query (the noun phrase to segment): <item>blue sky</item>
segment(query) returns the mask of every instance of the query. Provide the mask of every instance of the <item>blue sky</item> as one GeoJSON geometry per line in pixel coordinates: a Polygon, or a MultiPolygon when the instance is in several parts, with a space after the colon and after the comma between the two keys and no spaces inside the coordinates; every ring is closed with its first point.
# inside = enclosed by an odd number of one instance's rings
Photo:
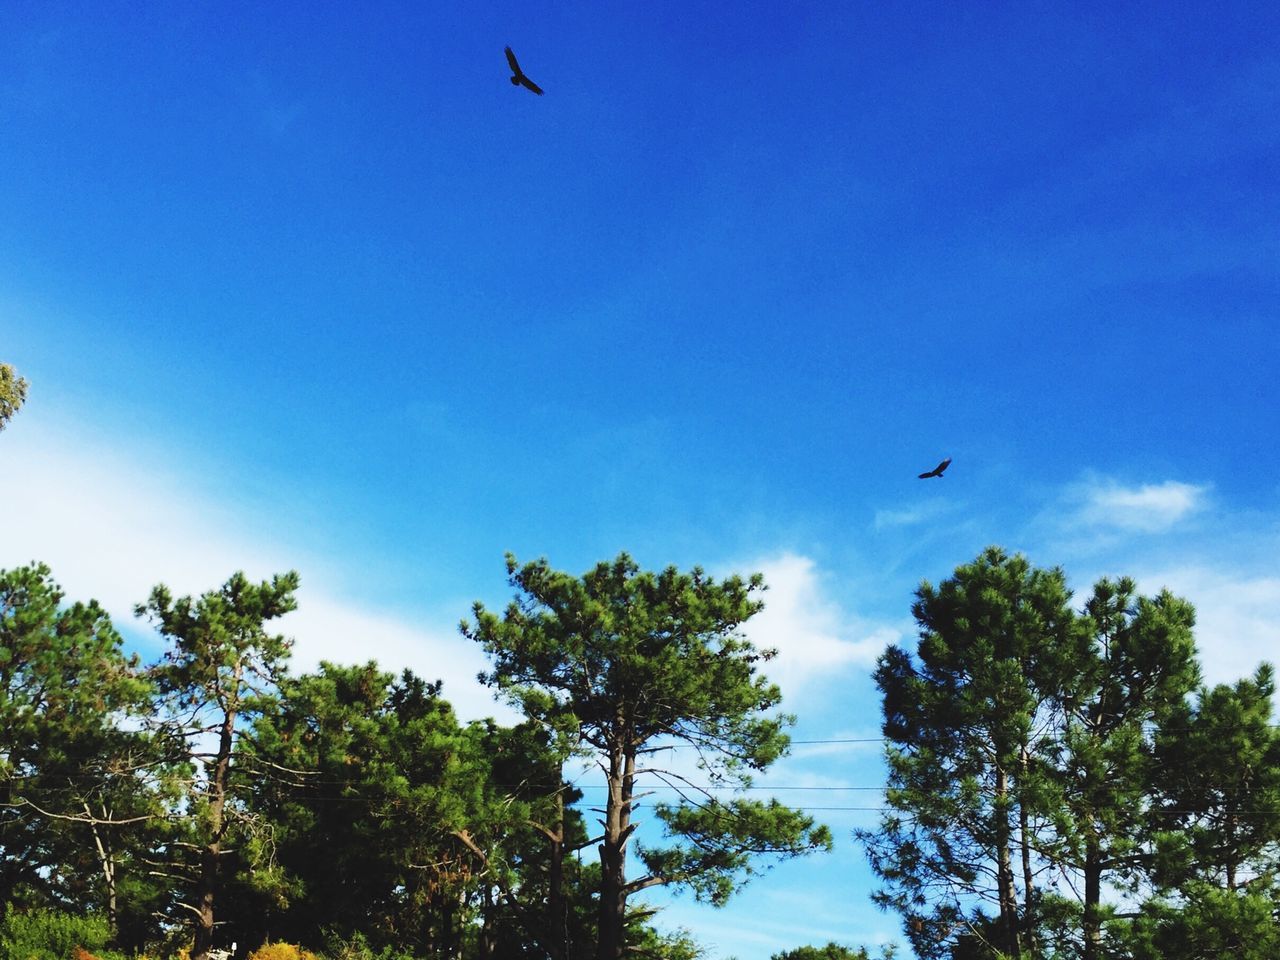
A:
{"type": "MultiPolygon", "coordinates": [[[[579,571],[626,548],[644,564],[767,572],[770,608],[756,636],[783,649],[776,668],[804,739],[875,736],[879,711],[867,673],[886,641],[911,639],[910,592],[995,542],[1065,568],[1080,591],[1103,573],[1132,573],[1148,591],[1167,585],[1196,602],[1207,677],[1231,680],[1280,648],[1280,483],[1272,465],[1280,431],[1280,13],[1270,4],[988,4],[957,10],[922,4],[577,4],[187,5],[174,9],[12,2],[0,9],[0,356],[32,381],[29,403],[0,437],[0,566],[45,559],[73,597],[101,597],[144,650],[153,642],[127,615],[155,581],[200,592],[242,567],[257,576],[296,566],[304,583],[293,625],[300,662],[371,657],[439,677],[467,716],[492,710],[470,679],[483,662],[453,632],[473,600],[504,601],[503,551],[579,571]],[[544,98],[509,85],[501,48],[511,43],[544,98]],[[915,480],[946,454],[955,460],[944,480],[915,480]]],[[[862,814],[833,810],[834,856],[778,869],[721,912],[679,899],[669,912],[720,956],[751,960],[809,941],[875,942],[895,929],[868,905],[869,880],[847,832],[862,814]]],[[[800,749],[772,779],[780,787],[878,784],[875,749],[820,744],[800,749]]],[[[858,806],[872,792],[779,793],[814,806],[858,806]]]]}

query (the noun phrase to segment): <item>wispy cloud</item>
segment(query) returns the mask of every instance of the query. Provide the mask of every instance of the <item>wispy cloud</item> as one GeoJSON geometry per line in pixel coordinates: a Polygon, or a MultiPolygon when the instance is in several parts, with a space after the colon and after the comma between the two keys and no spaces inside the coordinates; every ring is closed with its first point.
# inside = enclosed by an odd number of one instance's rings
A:
{"type": "Polygon", "coordinates": [[[0,502],[6,506],[0,541],[0,567],[10,568],[36,559],[48,564],[70,600],[98,599],[121,628],[146,640],[147,630],[132,617],[132,608],[160,581],[179,593],[200,593],[218,586],[237,569],[258,580],[289,569],[300,569],[299,609],[279,621],[281,631],[295,639],[293,670],[312,669],[322,658],[343,664],[375,660],[390,672],[410,668],[429,680],[444,680],[444,694],[463,719],[516,716],[477,682],[476,675],[484,666],[483,654],[447,624],[410,622],[352,601],[324,582],[329,562],[262,534],[254,504],[224,502],[194,478],[160,466],[173,460],[143,446],[108,442],[32,407],[6,429],[0,452],[0,502]]]}
{"type": "Polygon", "coordinates": [[[1165,531],[1205,506],[1209,485],[1195,485],[1170,480],[1159,484],[1146,484],[1136,487],[1125,487],[1110,481],[1097,482],[1083,491],[1085,503],[1079,517],[1083,522],[1127,530],[1153,533],[1165,531]]]}
{"type": "Polygon", "coordinates": [[[1066,556],[1080,598],[1098,576],[1126,574],[1135,578],[1142,594],[1153,595],[1166,588],[1190,601],[1196,609],[1195,634],[1205,681],[1210,684],[1229,683],[1251,674],[1261,660],[1280,660],[1280,578],[1274,574],[1274,555],[1280,543],[1280,515],[1273,509],[1242,509],[1211,501],[1211,485],[1173,481],[1127,486],[1110,479],[1093,476],[1068,488],[1031,526],[1031,533],[1048,539],[1034,551],[1052,561],[1066,556]],[[1178,530],[1175,540],[1151,536],[1178,530]]]}
{"type": "Polygon", "coordinates": [[[1085,533],[1091,538],[1160,534],[1169,531],[1205,510],[1209,502],[1210,485],[1187,483],[1173,480],[1129,486],[1107,477],[1090,474],[1080,481],[1068,485],[1054,503],[1036,519],[1033,525],[1074,539],[1085,533]]]}
{"type": "Polygon", "coordinates": [[[876,530],[918,525],[936,517],[946,509],[945,501],[933,500],[901,510],[882,509],[876,511],[873,522],[876,530]]]}

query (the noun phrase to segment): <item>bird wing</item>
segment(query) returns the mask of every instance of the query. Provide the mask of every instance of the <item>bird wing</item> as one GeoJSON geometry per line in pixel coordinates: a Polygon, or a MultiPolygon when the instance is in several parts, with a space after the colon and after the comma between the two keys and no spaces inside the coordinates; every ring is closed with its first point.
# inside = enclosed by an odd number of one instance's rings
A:
{"type": "Polygon", "coordinates": [[[922,473],[918,475],[918,478],[923,479],[932,477],[937,475],[935,470],[930,472],[922,473]]]}
{"type": "Polygon", "coordinates": [[[505,49],[506,58],[513,73],[518,76],[522,75],[518,62],[513,52],[511,47],[507,46],[505,49]]]}
{"type": "Polygon", "coordinates": [[[952,458],[948,457],[943,460],[935,469],[935,473],[940,476],[947,468],[952,461],[952,458]]]}
{"type": "Polygon", "coordinates": [[[518,78],[522,85],[536,94],[543,95],[544,91],[529,78],[521,73],[518,78]]]}

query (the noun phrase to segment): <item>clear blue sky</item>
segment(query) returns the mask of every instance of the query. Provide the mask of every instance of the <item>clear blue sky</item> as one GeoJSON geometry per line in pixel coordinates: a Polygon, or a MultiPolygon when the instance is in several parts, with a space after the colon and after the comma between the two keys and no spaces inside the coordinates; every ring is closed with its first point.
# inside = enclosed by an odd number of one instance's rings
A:
{"type": "MultiPolygon", "coordinates": [[[[1273,4],[689,4],[65,4],[9,2],[0,10],[0,356],[32,381],[30,402],[0,438],[0,566],[44,558],[74,596],[101,596],[123,621],[151,582],[207,590],[237,567],[302,571],[299,654],[408,661],[462,701],[471,665],[451,627],[474,599],[502,603],[504,550],[576,571],[626,548],[642,562],[772,573],[775,619],[762,637],[779,643],[802,738],[875,735],[879,715],[867,671],[887,639],[911,640],[910,591],[996,542],[1066,568],[1081,590],[1100,573],[1134,573],[1149,590],[1168,584],[1198,603],[1207,676],[1227,680],[1280,648],[1280,485],[1274,465],[1280,430],[1280,12],[1273,4]],[[547,93],[540,99],[507,83],[505,43],[547,93]],[[915,479],[947,454],[955,460],[944,480],[915,479]]],[[[870,942],[895,930],[867,904],[868,878],[847,831],[856,814],[836,810],[837,855],[773,873],[723,912],[679,900],[670,913],[722,956],[753,960],[814,939],[870,942]]],[[[875,755],[812,751],[774,780],[876,784],[875,755]]]]}

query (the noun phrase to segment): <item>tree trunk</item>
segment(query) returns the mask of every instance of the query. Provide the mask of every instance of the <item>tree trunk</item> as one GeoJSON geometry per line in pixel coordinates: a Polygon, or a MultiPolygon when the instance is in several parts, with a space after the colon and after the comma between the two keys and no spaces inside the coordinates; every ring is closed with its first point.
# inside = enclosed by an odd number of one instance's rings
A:
{"type": "Polygon", "coordinates": [[[478,955],[481,960],[491,960],[496,954],[496,947],[493,929],[493,915],[494,905],[493,888],[490,883],[484,882],[482,890],[482,923],[478,945],[478,955]]]}
{"type": "Polygon", "coordinates": [[[201,854],[200,874],[197,887],[196,924],[191,960],[206,960],[213,945],[215,922],[215,902],[223,840],[225,833],[225,807],[229,786],[229,778],[236,714],[236,708],[243,666],[237,661],[233,676],[233,691],[225,708],[219,735],[219,745],[208,787],[209,809],[209,838],[201,854]]]}
{"type": "Polygon", "coordinates": [[[459,953],[459,934],[457,920],[457,905],[454,897],[450,891],[446,889],[441,891],[441,930],[440,941],[441,945],[440,954],[447,960],[455,960],[459,953]]]}
{"type": "Polygon", "coordinates": [[[625,928],[627,895],[625,865],[627,843],[632,832],[631,809],[635,764],[634,746],[628,745],[611,750],[608,777],[608,796],[605,812],[603,840],[599,848],[602,868],[596,960],[622,960],[625,950],[625,928]]]}
{"type": "MultiPolygon", "coordinates": [[[[1019,818],[1020,840],[1024,889],[1023,896],[1024,902],[1022,926],[1026,934],[1026,947],[1033,957],[1036,953],[1036,924],[1034,918],[1033,889],[1033,876],[1031,856],[1031,844],[1028,812],[1025,804],[1019,797],[1019,818]]],[[[1025,784],[1029,763],[1028,751],[1025,745],[1022,749],[1022,763],[1023,783],[1025,784]]]]}
{"type": "Polygon", "coordinates": [[[1090,826],[1085,843],[1083,921],[1083,945],[1082,960],[1100,960],[1102,953],[1101,918],[1100,911],[1102,864],[1099,840],[1092,826],[1090,826]]]}
{"type": "Polygon", "coordinates": [[[557,821],[555,831],[547,834],[550,841],[549,886],[548,906],[550,931],[548,945],[552,960],[567,960],[569,952],[568,917],[567,904],[564,894],[564,840],[565,834],[563,793],[558,793],[557,798],[557,821]]]}
{"type": "Polygon", "coordinates": [[[1007,807],[1008,797],[1008,779],[1006,771],[997,765],[995,793],[997,817],[997,869],[998,897],[1003,938],[1002,949],[1013,958],[1021,958],[1017,896],[1010,848],[1011,838],[1007,807]]]}
{"type": "Polygon", "coordinates": [[[1235,814],[1231,814],[1227,817],[1226,834],[1227,838],[1225,872],[1226,887],[1228,891],[1235,892],[1237,888],[1237,845],[1236,841],[1237,825],[1235,814]]]}
{"type": "MultiPolygon", "coordinates": [[[[116,875],[114,858],[109,851],[97,824],[93,822],[93,814],[86,800],[83,805],[88,817],[96,851],[104,879],[107,901],[107,917],[113,938],[118,932],[118,917],[116,875]]],[[[103,819],[110,819],[109,810],[103,804],[103,819]]]]}
{"type": "Polygon", "coordinates": [[[216,842],[208,845],[201,853],[201,868],[197,891],[196,920],[191,960],[207,960],[208,955],[213,946],[215,889],[219,846],[216,842]]]}

